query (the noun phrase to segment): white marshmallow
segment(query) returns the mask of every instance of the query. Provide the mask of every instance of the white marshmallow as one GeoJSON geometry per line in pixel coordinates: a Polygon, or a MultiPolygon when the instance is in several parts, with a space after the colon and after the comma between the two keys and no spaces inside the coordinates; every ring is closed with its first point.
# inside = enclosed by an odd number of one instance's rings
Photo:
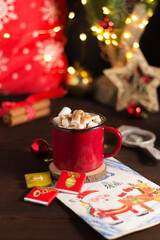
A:
{"type": "Polygon", "coordinates": [[[76,126],[80,124],[80,121],[72,119],[71,121],[71,125],[76,126]]]}
{"type": "Polygon", "coordinates": [[[69,107],[64,107],[60,112],[58,115],[59,116],[65,115],[69,115],[72,111],[69,107]]]}
{"type": "Polygon", "coordinates": [[[64,107],[59,113],[57,117],[53,118],[53,123],[58,125],[59,127],[75,129],[81,129],[90,128],[98,126],[101,122],[101,117],[98,115],[97,115],[90,113],[86,112],[86,113],[82,110],[81,109],[77,110],[75,110],[72,114],[72,110],[68,107],[64,107]]]}
{"type": "Polygon", "coordinates": [[[79,122],[78,123],[74,122],[71,121],[70,123],[70,127],[75,129],[78,128],[79,122]]]}
{"type": "Polygon", "coordinates": [[[68,119],[64,118],[62,121],[62,124],[64,128],[68,128],[69,124],[69,123],[68,119]]]}
{"type": "Polygon", "coordinates": [[[86,127],[82,124],[79,124],[78,127],[78,129],[84,129],[86,127]]]}
{"type": "Polygon", "coordinates": [[[89,122],[88,126],[89,128],[93,127],[98,126],[98,123],[96,123],[92,121],[90,122],[89,122]]]}
{"type": "Polygon", "coordinates": [[[83,122],[79,123],[85,127],[83,128],[87,128],[87,124],[84,120],[83,122]]]}
{"type": "Polygon", "coordinates": [[[61,122],[59,117],[58,116],[53,118],[53,122],[54,124],[59,125],[60,123],[61,122]]]}
{"type": "Polygon", "coordinates": [[[95,115],[95,117],[93,119],[94,122],[99,124],[101,121],[101,119],[99,115],[95,115]]]}

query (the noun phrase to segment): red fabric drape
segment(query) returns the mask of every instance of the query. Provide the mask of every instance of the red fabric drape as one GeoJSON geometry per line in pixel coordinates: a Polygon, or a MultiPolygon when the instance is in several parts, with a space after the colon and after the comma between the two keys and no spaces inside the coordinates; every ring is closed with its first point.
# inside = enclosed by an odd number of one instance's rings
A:
{"type": "Polygon", "coordinates": [[[67,67],[67,61],[64,49],[66,39],[64,35],[64,31],[66,18],[66,2],[63,0],[29,0],[25,1],[19,0],[1,0],[0,3],[0,94],[3,95],[28,94],[38,93],[42,91],[48,91],[58,89],[63,83],[67,83],[66,71],[67,67]],[[60,26],[61,30],[57,32],[52,31],[56,26],[60,26]],[[9,38],[5,38],[5,36],[10,36],[9,38]]]}

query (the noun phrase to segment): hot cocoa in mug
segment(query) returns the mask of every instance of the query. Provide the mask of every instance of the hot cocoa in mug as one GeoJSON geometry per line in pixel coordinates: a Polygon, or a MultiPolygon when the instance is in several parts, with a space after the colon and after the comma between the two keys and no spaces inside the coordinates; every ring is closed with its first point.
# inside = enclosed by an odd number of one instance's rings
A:
{"type": "Polygon", "coordinates": [[[65,106],[58,115],[50,120],[50,124],[52,128],[52,134],[53,154],[54,164],[58,169],[63,170],[78,172],[86,173],[98,169],[103,163],[103,159],[108,157],[112,157],[118,154],[122,144],[122,137],[120,132],[116,129],[111,127],[105,126],[106,118],[102,115],[85,112],[82,110],[76,110],[72,113],[71,109],[65,106]],[[115,147],[113,151],[109,153],[104,153],[104,132],[112,133],[116,136],[117,142],[115,147]]]}

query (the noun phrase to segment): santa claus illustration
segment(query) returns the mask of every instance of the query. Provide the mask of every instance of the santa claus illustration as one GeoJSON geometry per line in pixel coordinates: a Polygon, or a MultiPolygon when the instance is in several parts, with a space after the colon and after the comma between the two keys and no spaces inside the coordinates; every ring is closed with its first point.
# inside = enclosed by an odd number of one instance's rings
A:
{"type": "Polygon", "coordinates": [[[120,200],[127,197],[128,192],[134,190],[131,188],[125,188],[121,193],[116,196],[112,196],[107,193],[102,193],[96,190],[90,190],[81,192],[76,198],[77,199],[72,199],[69,201],[80,201],[86,208],[86,212],[91,216],[98,218],[104,219],[105,222],[106,220],[108,224],[114,225],[119,224],[123,222],[123,215],[127,213],[133,213],[138,216],[142,216],[148,213],[148,212],[139,205],[137,204],[136,206],[128,205],[123,204],[120,200]]]}

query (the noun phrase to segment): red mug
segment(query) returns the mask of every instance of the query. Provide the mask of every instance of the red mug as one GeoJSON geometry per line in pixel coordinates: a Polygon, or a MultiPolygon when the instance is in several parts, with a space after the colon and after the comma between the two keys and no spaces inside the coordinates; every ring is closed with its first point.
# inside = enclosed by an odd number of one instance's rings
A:
{"type": "Polygon", "coordinates": [[[50,124],[52,128],[52,134],[53,154],[54,164],[58,169],[63,170],[86,173],[98,169],[103,163],[103,159],[108,157],[112,157],[118,154],[120,150],[122,143],[122,136],[120,132],[116,129],[108,126],[104,126],[106,119],[103,115],[99,115],[102,120],[101,124],[95,127],[84,129],[68,129],[56,126],[52,122],[50,119],[50,124]],[[113,151],[109,153],[103,153],[104,145],[104,140],[103,133],[106,132],[112,133],[116,135],[117,141],[116,145],[113,151]]]}

